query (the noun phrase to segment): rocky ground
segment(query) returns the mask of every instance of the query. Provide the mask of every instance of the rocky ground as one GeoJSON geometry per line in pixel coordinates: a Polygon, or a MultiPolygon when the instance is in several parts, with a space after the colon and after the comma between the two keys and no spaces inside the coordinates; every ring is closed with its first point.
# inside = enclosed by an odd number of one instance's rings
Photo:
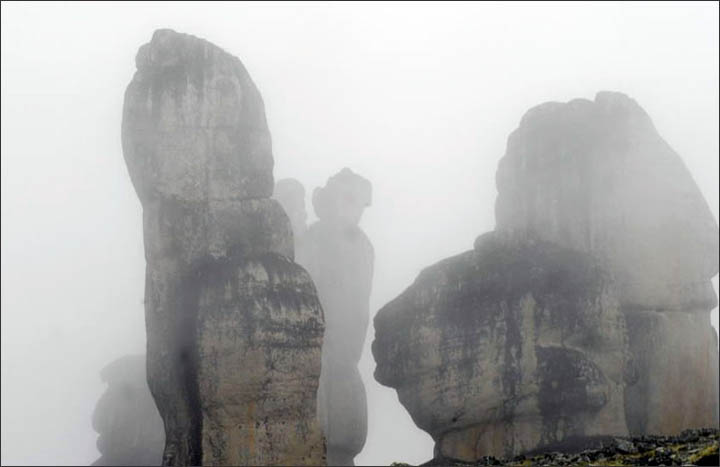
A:
{"type": "MultiPolygon", "coordinates": [[[[719,448],[720,440],[720,431],[716,429],[703,429],[699,430],[688,430],[676,436],[645,436],[630,438],[609,438],[592,440],[588,443],[595,446],[579,451],[554,451],[521,455],[509,460],[485,457],[474,463],[467,463],[451,459],[435,458],[422,466],[502,466],[624,466],[632,465],[651,466],[686,466],[690,465],[705,466],[720,466],[719,448]]],[[[410,465],[401,463],[394,463],[395,466],[410,465]]]]}

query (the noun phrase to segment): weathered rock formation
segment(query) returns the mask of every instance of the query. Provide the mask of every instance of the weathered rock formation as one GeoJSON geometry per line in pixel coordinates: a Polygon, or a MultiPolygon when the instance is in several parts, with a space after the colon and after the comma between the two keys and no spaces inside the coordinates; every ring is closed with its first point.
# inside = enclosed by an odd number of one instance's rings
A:
{"type": "Polygon", "coordinates": [[[477,238],[475,249],[428,267],[404,293],[381,309],[375,317],[376,338],[373,344],[377,381],[394,388],[418,426],[429,432],[436,441],[436,457],[474,461],[485,455],[505,457],[559,443],[568,446],[599,435],[670,434],[697,427],[718,426],[718,343],[708,315],[717,302],[710,280],[718,272],[718,227],[696,185],[676,153],[659,137],[648,116],[632,99],[618,93],[599,93],[594,101],[578,99],[565,104],[547,103],[530,110],[509,138],[507,151],[497,171],[496,231],[477,238]]]}
{"type": "Polygon", "coordinates": [[[594,101],[579,99],[566,103],[546,103],[530,110],[509,138],[506,155],[500,162],[497,174],[498,197],[496,207],[497,229],[504,232],[533,233],[543,239],[593,254],[616,279],[622,308],[626,314],[631,348],[639,370],[639,381],[626,392],[628,426],[633,434],[672,434],[690,428],[718,426],[718,366],[717,337],[710,323],[710,311],[718,303],[710,280],[718,271],[718,227],[703,197],[679,156],[658,134],[649,117],[635,101],[620,93],[600,92],[594,101]]]}
{"type": "MultiPolygon", "coordinates": [[[[435,458],[421,466],[425,467],[436,466],[450,467],[455,466],[461,467],[480,466],[584,466],[588,465],[607,466],[716,466],[720,465],[719,449],[720,445],[720,431],[716,429],[686,430],[679,435],[665,436],[644,435],[637,437],[605,437],[588,440],[586,445],[576,448],[568,448],[564,446],[554,446],[547,450],[519,455],[510,459],[500,459],[493,457],[484,457],[471,464],[444,458],[435,458]]],[[[395,465],[409,465],[399,463],[395,465]]]]}
{"type": "Polygon", "coordinates": [[[137,55],[137,71],[126,91],[122,129],[123,151],[132,181],[143,207],[146,277],[147,370],[149,386],[165,424],[166,440],[163,465],[209,465],[322,464],[325,460],[324,440],[315,416],[315,395],[320,374],[323,314],[310,276],[294,262],[291,225],[280,204],[269,198],[273,189],[271,139],[267,126],[262,98],[240,60],[206,41],[169,30],[158,30],[137,55]]]}
{"type": "Polygon", "coordinates": [[[354,457],[363,449],[367,432],[367,409],[365,389],[357,367],[362,351],[369,322],[369,300],[373,272],[374,252],[370,241],[358,225],[363,211],[371,202],[371,183],[346,168],[329,179],[325,187],[316,189],[313,194],[313,206],[319,220],[310,227],[303,237],[302,246],[298,251],[298,263],[306,268],[314,280],[325,314],[326,324],[322,356],[322,372],[318,394],[318,415],[327,439],[328,465],[354,465],[354,457]]]}
{"type": "Polygon", "coordinates": [[[129,466],[160,465],[165,442],[163,423],[147,385],[145,355],[128,355],[114,361],[101,370],[101,378],[108,386],[98,402],[93,413],[92,426],[99,433],[97,447],[102,456],[92,464],[98,466],[129,466]]]}
{"type": "Polygon", "coordinates": [[[380,383],[394,388],[417,425],[430,434],[436,442],[436,456],[474,462],[482,456],[510,457],[542,446],[584,437],[627,433],[624,412],[623,388],[632,371],[627,365],[627,343],[625,323],[610,279],[588,255],[548,243],[490,232],[477,238],[474,249],[427,267],[405,292],[382,308],[375,317],[376,336],[372,349],[377,365],[375,377],[380,383]]]}
{"type": "Polygon", "coordinates": [[[301,244],[307,229],[307,214],[305,206],[305,190],[302,184],[298,180],[291,178],[287,178],[276,181],[273,198],[279,202],[285,211],[289,218],[292,226],[294,240],[295,250],[298,253],[302,248],[301,244]]]}

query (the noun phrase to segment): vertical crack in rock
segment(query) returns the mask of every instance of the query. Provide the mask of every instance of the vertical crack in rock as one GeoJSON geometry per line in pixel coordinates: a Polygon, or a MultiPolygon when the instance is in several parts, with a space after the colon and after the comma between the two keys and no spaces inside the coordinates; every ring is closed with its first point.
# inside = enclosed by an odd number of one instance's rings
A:
{"type": "Polygon", "coordinates": [[[167,432],[163,465],[261,465],[272,464],[315,465],[325,463],[325,442],[316,417],[315,393],[320,379],[323,314],[311,276],[294,262],[292,226],[280,204],[270,198],[273,188],[271,139],[260,94],[240,61],[207,41],[169,30],[158,30],[136,55],[137,70],[125,93],[122,129],[123,152],[133,184],[143,206],[143,223],[146,263],[147,379],[167,432]]]}

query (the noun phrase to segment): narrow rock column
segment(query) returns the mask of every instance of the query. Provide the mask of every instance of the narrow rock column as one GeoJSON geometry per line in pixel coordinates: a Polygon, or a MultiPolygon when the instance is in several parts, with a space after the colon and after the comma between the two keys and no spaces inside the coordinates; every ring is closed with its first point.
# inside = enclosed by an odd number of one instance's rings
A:
{"type": "Polygon", "coordinates": [[[291,225],[280,204],[269,198],[273,189],[273,158],[262,98],[240,60],[207,41],[168,30],[160,30],[137,52],[137,71],[126,91],[122,127],[123,151],[129,172],[142,205],[146,261],[147,380],[167,430],[163,465],[324,464],[324,441],[315,417],[315,393],[320,373],[323,315],[312,281],[304,270],[292,262],[294,255],[291,225]],[[274,417],[281,411],[285,418],[274,417]]]}
{"type": "Polygon", "coordinates": [[[496,207],[497,229],[504,232],[533,233],[546,240],[593,254],[615,277],[619,289],[621,306],[627,317],[629,341],[639,371],[637,384],[628,388],[626,395],[628,425],[632,434],[674,434],[688,428],[718,427],[718,363],[717,336],[710,324],[710,312],[718,302],[710,280],[718,273],[718,226],[706,202],[680,157],[658,134],[647,114],[635,101],[620,93],[600,92],[593,101],[578,99],[565,103],[546,103],[529,110],[508,140],[507,151],[497,171],[498,197],[496,207]]]}
{"type": "Polygon", "coordinates": [[[369,301],[373,274],[374,252],[370,241],[358,225],[364,209],[371,203],[371,186],[369,181],[346,168],[329,179],[325,187],[317,188],[313,194],[313,206],[319,220],[310,227],[304,236],[298,254],[298,263],[306,267],[315,282],[325,314],[326,326],[322,356],[322,372],[318,394],[318,415],[327,439],[328,465],[354,465],[354,458],[363,448],[367,433],[367,408],[365,388],[357,367],[362,351],[369,322],[369,301]]]}

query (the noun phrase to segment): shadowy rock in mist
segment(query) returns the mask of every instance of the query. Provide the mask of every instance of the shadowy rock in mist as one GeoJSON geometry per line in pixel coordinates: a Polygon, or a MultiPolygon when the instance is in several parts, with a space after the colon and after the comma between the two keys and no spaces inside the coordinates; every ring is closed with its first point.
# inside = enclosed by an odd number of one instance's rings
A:
{"type": "Polygon", "coordinates": [[[316,188],[313,194],[313,206],[319,220],[313,224],[301,238],[296,260],[308,270],[314,281],[324,310],[326,324],[322,355],[322,371],[318,396],[318,416],[327,439],[328,465],[354,465],[354,458],[363,448],[367,434],[367,405],[365,388],[357,367],[365,341],[369,318],[369,301],[373,274],[374,250],[367,236],[358,225],[364,210],[371,202],[371,183],[367,180],[346,168],[330,178],[324,187],[316,188]]]}
{"type": "Polygon", "coordinates": [[[99,433],[97,447],[102,456],[91,465],[102,466],[121,466],[160,465],[165,442],[163,423],[148,387],[146,377],[146,362],[145,355],[130,355],[119,358],[108,365],[100,372],[101,379],[109,386],[98,401],[93,413],[92,426],[99,433]]]}
{"type": "Polygon", "coordinates": [[[317,465],[325,462],[325,443],[316,416],[316,393],[320,376],[323,323],[322,309],[310,276],[293,261],[294,251],[290,221],[278,202],[269,198],[273,190],[271,141],[261,95],[240,61],[208,41],[169,30],[158,30],[137,54],[137,71],[126,91],[122,127],[123,152],[133,184],[142,203],[146,261],[147,381],[166,427],[163,465],[317,465]]]}

